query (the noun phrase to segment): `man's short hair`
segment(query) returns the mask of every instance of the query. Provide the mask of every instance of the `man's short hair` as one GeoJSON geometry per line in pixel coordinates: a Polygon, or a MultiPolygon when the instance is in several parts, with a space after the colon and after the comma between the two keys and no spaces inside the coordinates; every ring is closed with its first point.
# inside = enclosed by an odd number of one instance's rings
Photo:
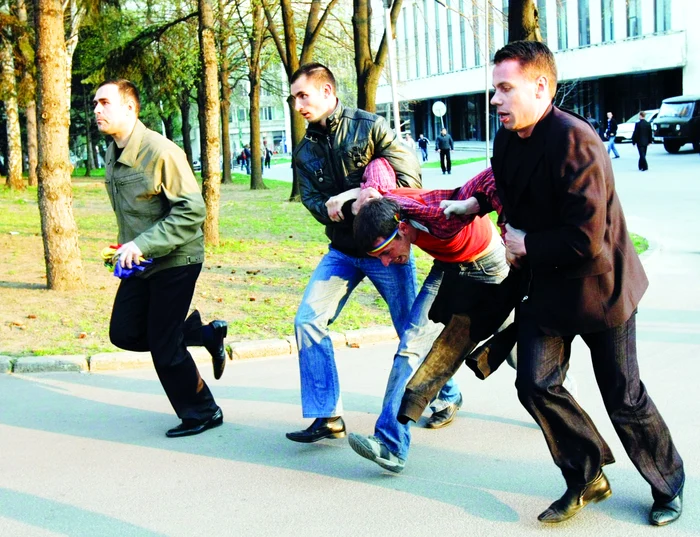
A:
{"type": "Polygon", "coordinates": [[[380,237],[387,238],[395,231],[401,219],[401,209],[398,203],[388,198],[371,199],[361,208],[354,221],[353,226],[354,237],[357,245],[363,252],[368,252],[373,249],[375,244],[380,237]]]}
{"type": "Polygon", "coordinates": [[[300,77],[305,76],[310,80],[320,86],[328,82],[332,87],[334,95],[336,92],[336,81],[332,72],[325,66],[319,63],[310,63],[308,64],[304,64],[295,71],[290,80],[290,85],[297,81],[300,77]]]}
{"type": "Polygon", "coordinates": [[[125,79],[112,79],[102,82],[98,87],[98,89],[107,85],[113,85],[117,86],[122,102],[126,102],[126,100],[130,98],[134,101],[136,116],[138,116],[141,108],[140,97],[140,92],[134,83],[125,79]]]}
{"type": "Polygon", "coordinates": [[[643,119],[644,117],[645,119],[646,113],[644,111],[640,111],[639,113],[639,117],[643,119]]]}
{"type": "Polygon", "coordinates": [[[509,60],[516,60],[520,64],[521,69],[535,78],[542,75],[548,76],[550,95],[553,99],[556,93],[557,85],[557,69],[555,60],[553,54],[549,48],[543,43],[535,41],[513,41],[497,51],[494,57],[494,64],[498,65],[499,63],[509,60]]]}

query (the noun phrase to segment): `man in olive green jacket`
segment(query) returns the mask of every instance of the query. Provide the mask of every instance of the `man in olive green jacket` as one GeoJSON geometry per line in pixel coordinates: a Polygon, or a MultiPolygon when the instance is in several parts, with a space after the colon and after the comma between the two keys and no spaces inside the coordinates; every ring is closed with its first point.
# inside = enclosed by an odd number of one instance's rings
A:
{"type": "Polygon", "coordinates": [[[222,372],[224,362],[223,339],[226,334],[226,323],[219,320],[202,327],[198,312],[185,322],[204,257],[203,235],[200,227],[205,217],[205,206],[197,183],[182,150],[165,137],[146,128],[138,118],[140,103],[138,90],[134,84],[126,80],[105,81],[98,89],[93,102],[98,130],[113,138],[106,155],[105,185],[118,223],[120,246],[116,253],[120,266],[130,269],[144,258],[151,258],[154,263],[143,271],[121,281],[115,298],[110,325],[110,340],[119,348],[136,351],[150,351],[158,376],[171,403],[182,423],[165,434],[171,438],[197,434],[222,423],[223,416],[209,389],[201,377],[186,345],[204,345],[214,355],[215,375],[222,372]]]}

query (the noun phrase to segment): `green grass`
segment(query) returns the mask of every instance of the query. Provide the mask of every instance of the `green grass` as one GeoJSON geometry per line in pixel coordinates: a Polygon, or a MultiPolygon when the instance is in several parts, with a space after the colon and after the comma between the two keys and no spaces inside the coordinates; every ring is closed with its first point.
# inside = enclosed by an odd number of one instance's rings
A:
{"type": "MultiPolygon", "coordinates": [[[[452,166],[454,166],[473,163],[485,160],[485,157],[473,157],[465,159],[453,159],[451,162],[452,166]]],[[[422,166],[424,168],[440,168],[440,163],[439,159],[436,161],[432,161],[423,163],[422,166]]]]}
{"type": "MultiPolygon", "coordinates": [[[[36,187],[20,192],[0,188],[0,248],[3,252],[3,261],[0,265],[0,354],[10,355],[85,354],[116,350],[108,341],[108,325],[118,281],[101,265],[100,249],[116,241],[116,223],[101,179],[79,178],[73,180],[73,207],[79,230],[84,284],[79,290],[70,292],[47,291],[36,187]]],[[[209,249],[193,300],[205,320],[226,319],[230,324],[230,340],[277,338],[292,335],[294,315],[310,275],[328,248],[323,228],[300,203],[288,203],[289,183],[265,180],[268,190],[250,191],[248,175],[234,174],[234,184],[221,187],[220,226],[221,244],[209,249]]],[[[362,282],[331,329],[341,331],[377,325],[389,326],[391,322],[387,307],[371,284],[362,282]]],[[[418,272],[421,281],[433,262],[428,255],[416,249],[418,272]]],[[[649,247],[642,237],[633,236],[638,250],[649,247]]]]}

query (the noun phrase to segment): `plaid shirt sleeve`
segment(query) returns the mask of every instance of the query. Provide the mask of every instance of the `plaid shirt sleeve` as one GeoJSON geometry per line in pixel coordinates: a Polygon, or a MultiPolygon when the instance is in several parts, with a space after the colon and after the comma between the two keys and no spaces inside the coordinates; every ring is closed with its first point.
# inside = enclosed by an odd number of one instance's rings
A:
{"type": "Polygon", "coordinates": [[[490,207],[482,207],[480,215],[486,214],[492,210],[500,211],[501,207],[500,200],[496,192],[492,169],[488,168],[459,188],[451,190],[429,190],[421,191],[420,199],[416,199],[402,195],[402,190],[398,189],[386,194],[388,198],[392,199],[398,203],[407,217],[423,225],[429,230],[430,234],[438,238],[450,238],[460,231],[463,227],[471,223],[477,215],[455,215],[449,219],[445,218],[443,210],[439,207],[442,200],[465,200],[477,195],[481,204],[483,199],[489,203],[490,207]]]}

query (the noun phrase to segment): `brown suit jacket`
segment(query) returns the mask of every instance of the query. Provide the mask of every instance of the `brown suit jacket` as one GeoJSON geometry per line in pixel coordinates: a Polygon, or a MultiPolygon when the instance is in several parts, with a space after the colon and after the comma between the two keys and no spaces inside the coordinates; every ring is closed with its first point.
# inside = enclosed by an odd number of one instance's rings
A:
{"type": "Polygon", "coordinates": [[[520,143],[516,134],[501,127],[495,138],[492,165],[505,220],[514,227],[526,231],[527,263],[525,269],[527,307],[545,333],[553,335],[569,335],[601,331],[625,323],[634,312],[648,285],[648,281],[628,233],[621,205],[615,191],[612,166],[603,144],[594,129],[581,117],[552,106],[536,126],[519,163],[507,165],[511,177],[506,176],[506,160],[509,156],[509,145],[520,143]]]}

